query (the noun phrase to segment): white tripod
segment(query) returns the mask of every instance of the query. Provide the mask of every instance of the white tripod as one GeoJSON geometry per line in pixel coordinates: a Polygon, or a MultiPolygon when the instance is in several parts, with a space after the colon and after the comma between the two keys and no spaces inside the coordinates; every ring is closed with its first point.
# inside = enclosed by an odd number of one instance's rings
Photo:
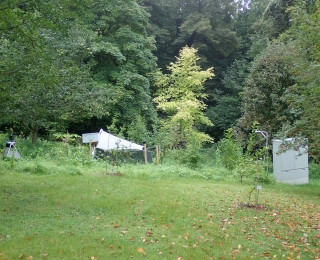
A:
{"type": "Polygon", "coordinates": [[[3,158],[7,157],[9,158],[22,159],[21,155],[20,154],[16,148],[15,146],[15,142],[13,141],[8,141],[7,143],[6,141],[6,146],[4,150],[3,158]]]}

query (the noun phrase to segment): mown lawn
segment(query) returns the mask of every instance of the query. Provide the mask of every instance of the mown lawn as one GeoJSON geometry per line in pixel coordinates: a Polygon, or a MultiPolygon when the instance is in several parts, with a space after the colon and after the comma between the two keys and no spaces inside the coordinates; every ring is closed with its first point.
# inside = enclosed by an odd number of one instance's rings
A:
{"type": "Polygon", "coordinates": [[[277,184],[263,185],[259,198],[259,209],[244,206],[248,201],[249,184],[226,181],[205,180],[189,177],[162,177],[158,175],[134,174],[127,173],[117,176],[107,175],[101,172],[80,175],[60,174],[37,175],[19,172],[0,172],[0,259],[127,259],[316,259],[320,259],[320,185],[293,186],[277,184]]]}

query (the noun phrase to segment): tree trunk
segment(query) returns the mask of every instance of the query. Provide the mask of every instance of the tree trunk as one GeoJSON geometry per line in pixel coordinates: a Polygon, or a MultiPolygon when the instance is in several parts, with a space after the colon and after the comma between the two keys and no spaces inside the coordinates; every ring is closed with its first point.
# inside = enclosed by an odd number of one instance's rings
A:
{"type": "Polygon", "coordinates": [[[38,127],[34,128],[33,131],[32,144],[35,144],[37,140],[38,132],[38,127]]]}

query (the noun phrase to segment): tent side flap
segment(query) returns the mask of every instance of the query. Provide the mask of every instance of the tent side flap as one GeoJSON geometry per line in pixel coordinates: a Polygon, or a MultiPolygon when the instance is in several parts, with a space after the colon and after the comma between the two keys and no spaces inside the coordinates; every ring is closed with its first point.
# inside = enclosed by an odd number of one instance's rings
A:
{"type": "Polygon", "coordinates": [[[124,139],[118,137],[106,132],[101,129],[99,133],[100,133],[100,137],[97,146],[97,148],[101,149],[105,151],[112,150],[119,150],[123,149],[138,150],[143,150],[143,146],[139,145],[124,139]]]}

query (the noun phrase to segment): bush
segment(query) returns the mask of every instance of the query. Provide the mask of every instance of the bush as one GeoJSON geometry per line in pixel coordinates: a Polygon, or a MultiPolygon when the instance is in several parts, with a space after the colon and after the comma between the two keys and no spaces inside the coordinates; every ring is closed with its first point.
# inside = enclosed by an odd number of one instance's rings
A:
{"type": "Polygon", "coordinates": [[[239,163],[242,155],[242,148],[240,144],[236,141],[234,140],[233,131],[231,127],[230,129],[226,130],[224,136],[224,138],[218,143],[218,147],[217,154],[219,155],[220,163],[230,171],[235,169],[239,163]]]}
{"type": "Polygon", "coordinates": [[[261,161],[256,161],[255,162],[253,158],[248,158],[243,156],[239,162],[239,165],[235,168],[235,172],[234,174],[235,178],[240,180],[238,181],[242,182],[244,180],[252,180],[256,179],[258,183],[265,183],[265,184],[273,182],[272,175],[264,171],[264,163],[261,161]]]}
{"type": "Polygon", "coordinates": [[[311,162],[309,165],[309,178],[313,180],[320,180],[320,164],[315,162],[311,162]]]}
{"type": "Polygon", "coordinates": [[[186,165],[192,169],[194,169],[198,168],[200,163],[201,157],[201,145],[199,144],[187,144],[187,145],[186,149],[182,150],[180,161],[181,163],[186,165]]]}

